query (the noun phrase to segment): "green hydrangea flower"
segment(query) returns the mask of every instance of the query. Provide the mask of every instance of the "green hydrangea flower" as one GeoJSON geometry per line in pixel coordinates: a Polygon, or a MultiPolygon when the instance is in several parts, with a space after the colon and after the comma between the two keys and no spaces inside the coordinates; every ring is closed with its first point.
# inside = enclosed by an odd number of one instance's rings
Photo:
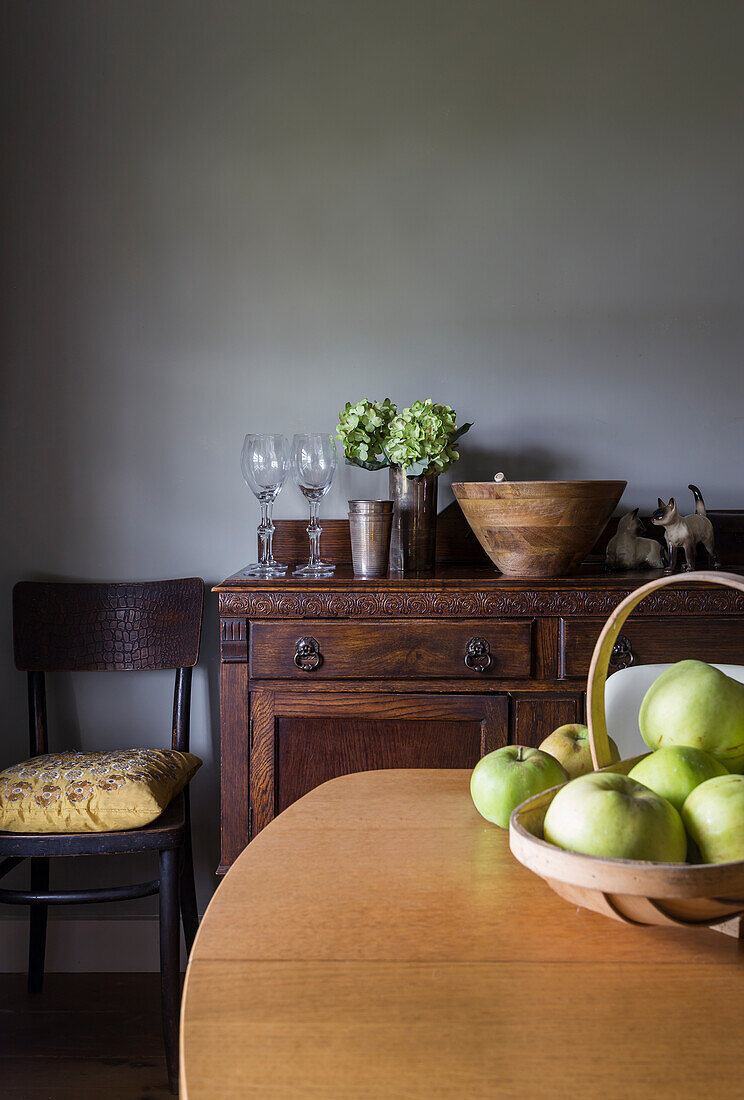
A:
{"type": "Polygon", "coordinates": [[[458,430],[456,423],[456,414],[450,406],[434,404],[431,399],[416,402],[399,413],[389,399],[381,403],[362,400],[353,405],[348,403],[339,415],[338,438],[343,444],[347,462],[368,469],[381,469],[387,466],[404,467],[409,476],[443,473],[460,457],[454,444],[472,425],[466,424],[458,430]]]}
{"type": "Polygon", "coordinates": [[[368,469],[382,469],[389,465],[385,452],[384,442],[388,434],[388,426],[398,410],[387,397],[383,402],[373,402],[363,398],[354,404],[347,403],[339,415],[337,430],[337,437],[343,445],[347,462],[368,469]]]}

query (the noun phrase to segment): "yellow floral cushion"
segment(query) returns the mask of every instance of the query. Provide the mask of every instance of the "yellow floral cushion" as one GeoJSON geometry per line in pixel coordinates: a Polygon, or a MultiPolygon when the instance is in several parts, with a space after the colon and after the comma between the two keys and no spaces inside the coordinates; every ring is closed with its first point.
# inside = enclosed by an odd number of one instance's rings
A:
{"type": "Polygon", "coordinates": [[[172,750],[133,749],[110,752],[70,752],[37,756],[0,771],[0,831],[19,833],[64,833],[116,831],[145,825],[158,817],[172,799],[183,789],[201,765],[201,760],[192,754],[172,750]]]}

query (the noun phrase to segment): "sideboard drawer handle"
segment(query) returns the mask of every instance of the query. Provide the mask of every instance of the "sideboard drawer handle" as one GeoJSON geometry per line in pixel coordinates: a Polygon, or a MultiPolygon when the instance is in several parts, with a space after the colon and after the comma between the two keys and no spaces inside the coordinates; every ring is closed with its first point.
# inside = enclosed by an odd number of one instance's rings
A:
{"type": "Polygon", "coordinates": [[[323,662],[323,657],[320,651],[320,647],[318,641],[313,637],[307,636],[298,638],[295,644],[294,663],[300,669],[307,672],[311,672],[317,669],[323,662]]]}
{"type": "Polygon", "coordinates": [[[479,673],[484,673],[492,666],[492,658],[488,641],[484,638],[480,637],[471,637],[466,645],[464,663],[470,669],[479,673]]]}
{"type": "Polygon", "coordinates": [[[630,639],[623,634],[619,634],[611,653],[608,664],[612,669],[621,669],[629,667],[635,663],[635,657],[630,639]]]}

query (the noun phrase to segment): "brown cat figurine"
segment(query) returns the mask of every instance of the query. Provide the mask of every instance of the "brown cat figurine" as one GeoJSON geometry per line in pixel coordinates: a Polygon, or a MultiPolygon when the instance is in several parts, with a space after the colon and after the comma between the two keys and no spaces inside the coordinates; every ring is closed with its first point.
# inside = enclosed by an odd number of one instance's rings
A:
{"type": "Polygon", "coordinates": [[[682,571],[690,571],[695,569],[695,549],[700,542],[705,548],[713,569],[718,569],[722,567],[715,553],[713,527],[707,516],[704,502],[700,489],[691,483],[688,488],[692,491],[696,505],[696,512],[687,516],[679,516],[675,500],[672,496],[667,505],[658,497],[658,509],[651,515],[652,524],[663,527],[669,555],[669,561],[664,573],[669,574],[675,571],[678,551],[681,546],[685,553],[685,564],[682,571]]]}

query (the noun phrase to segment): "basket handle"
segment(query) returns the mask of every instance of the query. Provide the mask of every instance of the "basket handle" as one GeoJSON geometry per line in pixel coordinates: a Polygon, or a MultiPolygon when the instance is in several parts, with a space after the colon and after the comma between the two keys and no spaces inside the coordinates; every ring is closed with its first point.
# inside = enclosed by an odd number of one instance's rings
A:
{"type": "Polygon", "coordinates": [[[598,638],[592,657],[588,677],[587,702],[588,727],[593,763],[596,770],[612,764],[606,721],[605,702],[605,686],[613,647],[628,616],[647,595],[661,588],[676,584],[701,584],[718,585],[744,593],[744,578],[735,574],[702,571],[696,573],[672,575],[659,578],[636,589],[617,605],[609,617],[598,638]]]}

